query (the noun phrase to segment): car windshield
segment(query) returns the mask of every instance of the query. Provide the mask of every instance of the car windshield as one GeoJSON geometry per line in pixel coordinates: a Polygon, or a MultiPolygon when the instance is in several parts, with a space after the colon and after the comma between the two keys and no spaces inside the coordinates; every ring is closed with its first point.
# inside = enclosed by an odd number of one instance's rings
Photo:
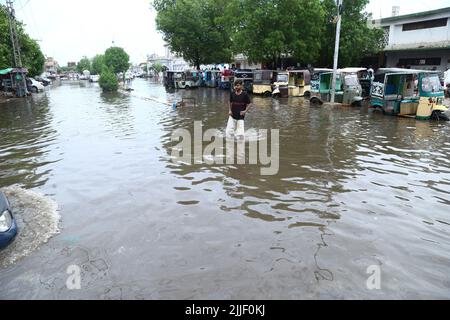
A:
{"type": "Polygon", "coordinates": [[[345,78],[345,84],[348,86],[355,86],[359,85],[357,76],[356,74],[352,74],[350,75],[346,75],[345,78]]]}
{"type": "Polygon", "coordinates": [[[432,75],[428,76],[424,76],[422,80],[422,91],[425,92],[438,92],[441,90],[441,86],[440,81],[438,75],[432,75]]]}
{"type": "Polygon", "coordinates": [[[277,77],[277,81],[280,82],[288,82],[288,75],[282,74],[283,75],[278,75],[277,77]]]}

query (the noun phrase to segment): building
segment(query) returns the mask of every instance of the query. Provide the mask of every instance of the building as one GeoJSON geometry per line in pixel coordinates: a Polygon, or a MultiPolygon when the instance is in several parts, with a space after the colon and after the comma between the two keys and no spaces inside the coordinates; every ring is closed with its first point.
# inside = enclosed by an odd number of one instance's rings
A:
{"type": "Polygon", "coordinates": [[[67,65],[68,68],[75,68],[77,65],[77,63],[75,62],[68,62],[67,65]]]}
{"type": "Polygon", "coordinates": [[[49,58],[46,58],[44,66],[44,71],[47,73],[57,73],[59,66],[58,62],[53,58],[51,57],[47,57],[49,58]]]}
{"type": "Polygon", "coordinates": [[[416,69],[425,69],[430,70],[434,69],[444,71],[450,68],[450,7],[435,10],[405,15],[398,15],[399,8],[393,8],[393,15],[394,16],[372,21],[373,26],[385,29],[385,61],[380,64],[389,67],[408,67],[416,69]]]}
{"type": "Polygon", "coordinates": [[[245,55],[241,54],[238,54],[234,56],[234,60],[232,64],[233,65],[234,65],[236,69],[261,69],[262,67],[261,63],[254,64],[248,61],[247,57],[245,55]]]}

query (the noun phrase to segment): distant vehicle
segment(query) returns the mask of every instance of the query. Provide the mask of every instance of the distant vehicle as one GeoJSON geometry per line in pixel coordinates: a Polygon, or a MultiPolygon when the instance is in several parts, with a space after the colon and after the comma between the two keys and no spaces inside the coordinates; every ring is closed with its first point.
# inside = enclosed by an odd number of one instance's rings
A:
{"type": "Polygon", "coordinates": [[[90,82],[98,82],[100,77],[99,75],[91,75],[90,78],[90,82]]]}
{"type": "Polygon", "coordinates": [[[28,78],[26,79],[27,87],[28,91],[35,93],[37,93],[43,91],[45,89],[43,84],[37,81],[33,78],[28,78]]]}
{"type": "Polygon", "coordinates": [[[255,70],[253,76],[252,90],[253,94],[258,94],[267,96],[271,96],[272,94],[272,88],[273,84],[276,80],[277,72],[272,70],[255,70]]]}
{"type": "Polygon", "coordinates": [[[14,239],[17,234],[17,225],[13,214],[8,201],[4,193],[0,192],[0,250],[4,248],[10,244],[14,239]]]}
{"type": "Polygon", "coordinates": [[[288,87],[289,79],[289,72],[287,71],[281,71],[277,72],[276,78],[272,86],[273,90],[272,91],[272,96],[274,97],[287,98],[289,95],[288,87]]]}
{"type": "Polygon", "coordinates": [[[52,81],[49,79],[45,77],[41,77],[39,76],[34,78],[36,81],[41,82],[44,86],[48,86],[48,85],[52,84],[52,81]]]}
{"type": "Polygon", "coordinates": [[[289,77],[288,82],[288,95],[295,97],[301,97],[305,96],[309,97],[311,94],[311,75],[309,70],[288,70],[289,77]]]}

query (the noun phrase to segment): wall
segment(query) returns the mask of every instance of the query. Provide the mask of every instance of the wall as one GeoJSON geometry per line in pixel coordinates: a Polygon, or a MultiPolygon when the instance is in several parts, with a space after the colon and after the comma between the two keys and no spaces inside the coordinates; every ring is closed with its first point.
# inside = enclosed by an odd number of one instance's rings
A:
{"type": "MultiPolygon", "coordinates": [[[[386,67],[397,67],[397,64],[401,58],[428,58],[441,57],[441,64],[438,66],[436,66],[438,70],[445,71],[450,67],[450,49],[445,50],[423,50],[395,52],[395,51],[386,53],[387,59],[386,63],[386,67]]],[[[411,68],[422,69],[427,69],[431,70],[433,66],[423,66],[419,65],[415,66],[411,65],[411,68]]]]}

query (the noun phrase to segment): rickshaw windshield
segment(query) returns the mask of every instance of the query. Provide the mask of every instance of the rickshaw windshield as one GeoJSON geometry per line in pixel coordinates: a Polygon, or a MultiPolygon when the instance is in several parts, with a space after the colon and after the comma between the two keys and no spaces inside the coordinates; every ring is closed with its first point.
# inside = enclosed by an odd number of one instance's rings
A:
{"type": "Polygon", "coordinates": [[[441,86],[440,81],[438,75],[430,75],[428,76],[424,76],[422,80],[422,84],[421,89],[422,91],[427,93],[434,92],[438,92],[441,90],[441,86]]]}
{"type": "Polygon", "coordinates": [[[345,85],[352,86],[357,86],[359,85],[358,78],[356,74],[352,74],[350,75],[346,75],[345,78],[345,85]]]}
{"type": "Polygon", "coordinates": [[[281,74],[277,76],[277,82],[288,82],[288,75],[284,74],[281,74]]]}

